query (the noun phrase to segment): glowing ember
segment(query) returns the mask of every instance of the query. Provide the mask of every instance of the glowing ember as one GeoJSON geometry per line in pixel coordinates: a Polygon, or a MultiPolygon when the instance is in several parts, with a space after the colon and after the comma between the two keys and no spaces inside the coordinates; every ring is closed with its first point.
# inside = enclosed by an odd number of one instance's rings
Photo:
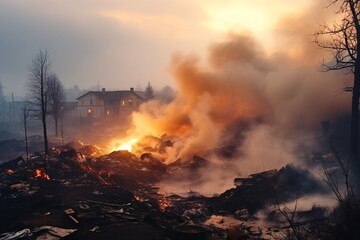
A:
{"type": "Polygon", "coordinates": [[[159,199],[159,207],[161,211],[165,211],[166,208],[173,206],[173,204],[169,201],[165,199],[159,199]]]}
{"type": "Polygon", "coordinates": [[[15,172],[11,169],[7,169],[6,173],[7,171],[7,175],[8,173],[10,175],[14,173],[15,172]]]}
{"type": "Polygon", "coordinates": [[[159,207],[161,211],[165,211],[167,207],[172,207],[173,205],[169,199],[168,200],[167,195],[166,193],[164,194],[160,194],[158,195],[158,199],[159,207]]]}
{"type": "Polygon", "coordinates": [[[127,141],[119,141],[122,143],[117,143],[115,147],[112,151],[126,150],[127,151],[131,152],[135,143],[138,141],[138,138],[133,138],[127,141]]]}
{"type": "Polygon", "coordinates": [[[134,194],[134,198],[139,202],[144,202],[144,199],[139,196],[135,195],[134,194]]]}
{"type": "Polygon", "coordinates": [[[34,175],[34,179],[41,179],[50,180],[50,179],[49,175],[45,173],[46,172],[40,169],[36,169],[34,175]]]}

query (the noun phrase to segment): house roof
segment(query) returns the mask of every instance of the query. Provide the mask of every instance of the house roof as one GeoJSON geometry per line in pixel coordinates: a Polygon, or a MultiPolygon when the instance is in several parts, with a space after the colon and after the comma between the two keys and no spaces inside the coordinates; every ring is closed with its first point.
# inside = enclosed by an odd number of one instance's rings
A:
{"type": "Polygon", "coordinates": [[[146,100],[145,93],[146,92],[138,91],[126,90],[123,90],[119,91],[90,91],[77,98],[77,100],[78,100],[89,94],[93,94],[99,98],[103,99],[107,101],[114,101],[131,97],[135,95],[136,96],[143,100],[146,100]]]}

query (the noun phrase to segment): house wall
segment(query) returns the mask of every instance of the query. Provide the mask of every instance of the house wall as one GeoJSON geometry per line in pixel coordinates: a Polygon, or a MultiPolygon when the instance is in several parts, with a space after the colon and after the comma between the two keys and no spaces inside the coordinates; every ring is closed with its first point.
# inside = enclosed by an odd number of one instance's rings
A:
{"type": "Polygon", "coordinates": [[[126,97],[120,97],[120,99],[114,100],[104,100],[98,97],[100,95],[90,93],[78,99],[78,104],[76,110],[76,117],[87,118],[125,118],[130,116],[132,112],[138,109],[140,105],[144,100],[140,98],[140,97],[133,93],[125,95],[129,95],[126,97]]]}
{"type": "Polygon", "coordinates": [[[144,101],[140,98],[137,95],[133,94],[134,95],[126,99],[121,99],[119,102],[119,109],[118,116],[120,117],[124,117],[128,116],[134,111],[138,109],[139,107],[144,101]]]}
{"type": "Polygon", "coordinates": [[[95,94],[90,93],[80,98],[82,99],[78,99],[78,103],[76,111],[76,115],[79,117],[96,118],[100,118],[104,117],[104,101],[96,96],[95,94]]]}

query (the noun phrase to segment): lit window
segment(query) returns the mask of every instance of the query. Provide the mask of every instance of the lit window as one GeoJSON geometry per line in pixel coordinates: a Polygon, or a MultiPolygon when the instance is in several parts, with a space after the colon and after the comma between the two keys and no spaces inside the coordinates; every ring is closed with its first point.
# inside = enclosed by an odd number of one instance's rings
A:
{"type": "Polygon", "coordinates": [[[134,102],[133,99],[129,99],[128,102],[129,106],[133,106],[134,102]]]}
{"type": "Polygon", "coordinates": [[[92,108],[88,108],[87,111],[90,115],[93,111],[92,108]]]}
{"type": "Polygon", "coordinates": [[[125,106],[125,100],[122,100],[122,106],[125,106]]]}
{"type": "Polygon", "coordinates": [[[110,110],[107,110],[106,114],[109,115],[110,115],[110,110]]]}

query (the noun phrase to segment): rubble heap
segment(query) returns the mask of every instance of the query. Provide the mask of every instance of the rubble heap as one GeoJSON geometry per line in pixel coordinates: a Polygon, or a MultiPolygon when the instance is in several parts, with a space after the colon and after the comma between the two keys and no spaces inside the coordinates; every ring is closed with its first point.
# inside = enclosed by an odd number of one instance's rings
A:
{"type": "Polygon", "coordinates": [[[126,151],[118,151],[105,155],[96,157],[91,151],[97,151],[95,147],[82,147],[83,152],[70,148],[53,148],[51,154],[46,157],[40,153],[34,156],[26,163],[21,157],[0,165],[0,210],[1,214],[0,225],[0,239],[161,239],[273,239],[273,228],[257,225],[256,212],[277,201],[287,201],[315,191],[323,191],[322,187],[308,172],[289,166],[282,169],[253,174],[249,178],[235,179],[236,187],[228,190],[219,196],[208,198],[194,192],[185,197],[174,194],[160,193],[156,183],[181,169],[196,170],[208,161],[195,155],[191,162],[185,163],[177,162],[169,166],[147,154],[138,157],[126,151]]]}

